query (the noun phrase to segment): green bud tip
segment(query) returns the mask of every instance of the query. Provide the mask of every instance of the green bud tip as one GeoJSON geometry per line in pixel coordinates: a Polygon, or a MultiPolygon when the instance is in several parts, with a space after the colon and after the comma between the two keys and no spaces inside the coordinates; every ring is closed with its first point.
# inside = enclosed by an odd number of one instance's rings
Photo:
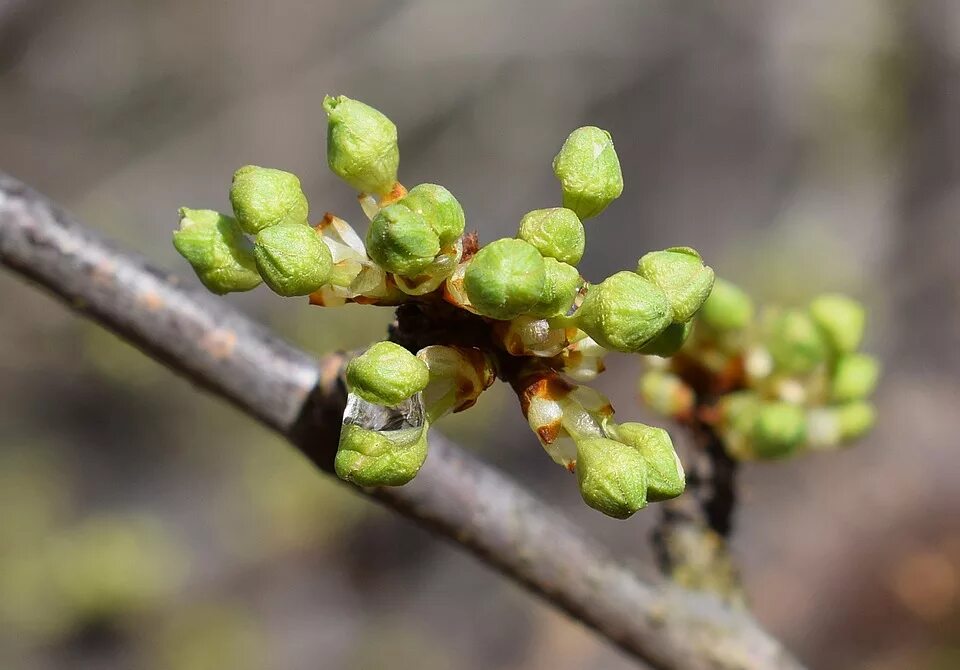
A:
{"type": "Polygon", "coordinates": [[[435,184],[426,183],[414,187],[401,199],[397,203],[421,215],[437,235],[441,246],[452,244],[463,235],[465,228],[465,217],[463,209],[455,197],[445,187],[435,184]]]}
{"type": "Polygon", "coordinates": [[[862,340],[865,326],[866,316],[865,308],[858,302],[846,296],[838,294],[826,294],[816,298],[811,302],[809,310],[814,320],[824,334],[827,340],[835,351],[845,353],[853,352],[858,348],[862,340]]]}
{"type": "Polygon", "coordinates": [[[856,439],[867,433],[873,426],[876,420],[876,411],[872,404],[862,401],[855,401],[837,407],[837,419],[839,427],[840,438],[845,441],[856,439]]]}
{"type": "Polygon", "coordinates": [[[591,438],[577,442],[577,454],[576,469],[581,496],[587,505],[611,517],[625,519],[647,504],[647,469],[646,462],[637,449],[608,438],[591,438]]]}
{"type": "Polygon", "coordinates": [[[440,250],[440,242],[437,234],[421,214],[397,203],[381,209],[373,219],[366,235],[367,251],[371,258],[386,271],[409,277],[414,277],[426,269],[434,260],[440,250]]]}
{"type": "Polygon", "coordinates": [[[546,280],[545,261],[535,247],[522,240],[504,238],[495,241],[480,249],[468,264],[464,278],[464,286],[470,302],[479,313],[494,319],[509,320],[528,312],[541,298],[546,280]]]}
{"type": "Polygon", "coordinates": [[[789,374],[799,374],[809,372],[824,360],[827,352],[826,345],[820,331],[807,313],[799,310],[787,310],[775,318],[770,329],[767,344],[777,368],[789,374]]]}
{"type": "Polygon", "coordinates": [[[674,323],[683,323],[690,320],[708,298],[714,283],[714,271],[709,267],[704,265],[698,252],[688,247],[674,247],[661,251],[656,251],[645,254],[638,262],[637,273],[663,289],[670,301],[674,323]]]}
{"type": "Polygon", "coordinates": [[[518,237],[534,246],[545,257],[549,257],[574,266],[581,260],[585,247],[585,234],[583,225],[575,212],[566,208],[537,209],[527,213],[521,220],[518,237]]]}
{"type": "Polygon", "coordinates": [[[391,431],[389,437],[383,433],[351,424],[344,424],[341,429],[339,445],[334,464],[337,475],[342,479],[363,487],[380,486],[402,486],[414,478],[425,461],[427,454],[427,427],[391,431]]]}
{"type": "Polygon", "coordinates": [[[545,273],[545,283],[540,299],[529,311],[530,315],[542,318],[566,315],[570,309],[580,287],[582,280],[578,270],[574,267],[550,257],[543,258],[545,273]]]}
{"type": "Polygon", "coordinates": [[[757,456],[763,458],[779,458],[789,455],[804,442],[806,435],[806,419],[803,407],[790,403],[782,402],[762,403],[757,413],[753,429],[753,447],[757,456]]]}
{"type": "Polygon", "coordinates": [[[257,267],[266,284],[276,293],[286,297],[307,295],[319,289],[329,280],[332,270],[332,256],[330,250],[316,231],[309,226],[301,224],[281,224],[261,230],[256,237],[254,251],[257,267]]]}
{"type": "Polygon", "coordinates": [[[747,327],[753,318],[754,308],[752,301],[746,292],[730,282],[722,279],[716,278],[713,288],[698,314],[698,318],[704,322],[707,326],[719,332],[727,332],[741,330],[747,327]]]}
{"type": "Polygon", "coordinates": [[[302,190],[299,178],[294,174],[276,169],[247,165],[237,170],[234,174],[230,192],[230,200],[236,217],[243,230],[249,234],[254,235],[268,227],[284,224],[306,224],[308,220],[308,202],[302,190]]]}
{"type": "Polygon", "coordinates": [[[647,501],[656,502],[674,498],[682,494],[685,488],[685,474],[670,437],[666,430],[640,423],[631,422],[618,425],[616,429],[618,440],[636,449],[645,460],[647,472],[647,501]]]}
{"type": "Polygon", "coordinates": [[[876,359],[866,354],[853,353],[841,356],[837,361],[831,385],[831,397],[836,402],[845,402],[864,399],[870,395],[876,387],[880,372],[880,365],[876,359]]]}
{"type": "Polygon", "coordinates": [[[627,353],[636,353],[672,323],[672,313],[666,294],[658,286],[632,272],[623,271],[615,274],[598,284],[590,287],[582,304],[574,315],[577,325],[603,347],[627,353]]]}
{"type": "Polygon", "coordinates": [[[661,333],[645,344],[638,352],[645,355],[652,355],[662,357],[669,357],[675,355],[682,347],[690,335],[693,329],[693,322],[689,321],[685,323],[674,323],[670,325],[661,333]]]}
{"type": "Polygon", "coordinates": [[[580,127],[569,135],[553,162],[554,173],[561,184],[564,207],[573,210],[582,221],[598,215],[614,200],[622,194],[623,182],[619,161],[610,134],[606,131],[596,127],[580,127]]]}
{"type": "Polygon", "coordinates": [[[331,170],[353,188],[360,192],[379,196],[390,192],[397,181],[399,158],[396,126],[381,112],[363,103],[344,96],[325,96],[323,106],[329,117],[327,139],[327,161],[331,170]]]}
{"type": "Polygon", "coordinates": [[[385,341],[372,345],[366,352],[351,360],[346,369],[346,379],[349,390],[370,403],[391,407],[395,407],[424,389],[429,381],[429,371],[427,365],[419,358],[394,342],[385,341]]]}
{"type": "Polygon", "coordinates": [[[251,290],[262,282],[257,269],[250,243],[244,236],[236,220],[211,210],[195,210],[181,207],[179,211],[180,227],[173,235],[173,243],[177,251],[190,263],[200,280],[209,291],[218,294],[251,290]]]}

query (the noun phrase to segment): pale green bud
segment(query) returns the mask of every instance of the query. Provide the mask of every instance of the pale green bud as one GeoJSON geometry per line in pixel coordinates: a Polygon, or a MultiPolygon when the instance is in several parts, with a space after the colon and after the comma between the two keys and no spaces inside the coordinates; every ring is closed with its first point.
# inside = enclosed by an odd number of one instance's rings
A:
{"type": "Polygon", "coordinates": [[[332,271],[332,254],[318,232],[309,226],[301,224],[281,224],[261,230],[256,237],[254,251],[257,267],[266,284],[277,294],[288,297],[307,295],[317,290],[329,281],[332,271]]]}
{"type": "Polygon", "coordinates": [[[585,247],[585,233],[581,221],[572,210],[564,208],[536,209],[524,215],[521,221],[518,234],[519,238],[532,244],[545,257],[550,257],[571,265],[576,265],[582,257],[585,247]]]}
{"type": "Polygon", "coordinates": [[[389,435],[352,424],[344,424],[341,429],[339,445],[334,464],[337,475],[342,479],[363,487],[382,486],[402,486],[414,478],[425,461],[428,447],[426,427],[390,431],[389,435]]]}
{"type": "Polygon", "coordinates": [[[623,182],[619,161],[610,134],[606,131],[596,127],[589,126],[576,129],[568,137],[553,162],[553,170],[562,187],[564,207],[573,210],[582,221],[598,215],[614,200],[622,194],[623,182]]]}
{"type": "Polygon", "coordinates": [[[874,358],[865,354],[854,353],[841,356],[837,361],[831,384],[831,396],[834,401],[841,402],[864,399],[872,393],[876,387],[879,378],[880,368],[878,361],[874,358]]]}
{"type": "Polygon", "coordinates": [[[767,345],[777,368],[789,374],[804,373],[808,372],[824,361],[827,354],[827,348],[820,331],[807,313],[799,310],[788,310],[777,316],[771,326],[767,345]]]}
{"type": "Polygon", "coordinates": [[[463,209],[455,197],[445,187],[435,184],[426,183],[418,185],[412,189],[402,198],[397,203],[421,215],[437,235],[441,246],[445,246],[453,243],[463,235],[465,227],[465,217],[463,209]]]}
{"type": "Polygon", "coordinates": [[[806,419],[803,407],[785,402],[761,403],[758,410],[753,428],[753,448],[757,457],[770,459],[784,457],[795,451],[804,441],[806,434],[806,419]]]}
{"type": "Polygon", "coordinates": [[[645,355],[653,355],[661,357],[668,357],[672,356],[678,352],[689,337],[693,329],[693,321],[688,321],[684,323],[674,323],[669,326],[661,333],[644,345],[638,352],[645,355]]]}
{"type": "Polygon", "coordinates": [[[836,407],[840,438],[845,441],[861,437],[873,427],[876,419],[876,412],[874,406],[870,403],[862,401],[856,401],[836,407]]]}
{"type": "Polygon", "coordinates": [[[331,170],[353,188],[363,193],[378,195],[389,193],[397,181],[399,154],[396,126],[381,112],[363,103],[344,96],[325,96],[323,106],[329,117],[327,139],[327,161],[331,170]]]}
{"type": "Polygon", "coordinates": [[[211,210],[195,210],[183,208],[179,209],[180,227],[173,235],[173,243],[178,252],[188,261],[205,287],[212,292],[218,294],[251,290],[260,284],[261,278],[257,270],[251,246],[234,219],[211,210]]]}
{"type": "Polygon", "coordinates": [[[811,302],[809,309],[814,321],[822,330],[827,340],[835,351],[846,353],[855,351],[862,341],[866,318],[865,308],[858,302],[846,296],[838,294],[827,294],[818,297],[811,302]]]}
{"type": "Polygon", "coordinates": [[[698,314],[698,318],[711,328],[719,332],[726,332],[745,329],[750,323],[754,314],[754,307],[752,301],[747,293],[729,281],[717,278],[710,294],[698,314]]]}
{"type": "Polygon", "coordinates": [[[752,433],[761,404],[759,397],[755,391],[744,390],[722,395],[719,405],[724,426],[736,432],[745,434],[752,433]]]}
{"type": "Polygon", "coordinates": [[[501,320],[509,320],[527,312],[541,299],[546,281],[545,261],[535,247],[522,240],[504,238],[495,241],[480,249],[468,264],[464,278],[464,286],[470,303],[482,315],[501,320]]]}
{"type": "Polygon", "coordinates": [[[692,318],[709,296],[714,282],[714,271],[709,267],[704,265],[698,252],[688,247],[674,247],[661,251],[656,251],[645,254],[638,262],[637,273],[663,289],[670,303],[675,323],[684,323],[692,318]]]}
{"type": "Polygon", "coordinates": [[[302,190],[299,178],[294,174],[276,169],[247,165],[237,170],[234,174],[230,192],[230,200],[236,217],[243,230],[252,235],[268,227],[284,224],[306,224],[308,220],[308,202],[302,190]]]}
{"type": "Polygon", "coordinates": [[[605,348],[628,353],[635,353],[669,326],[672,320],[672,313],[666,294],[656,285],[632,272],[624,271],[615,274],[598,284],[590,287],[582,304],[574,315],[577,325],[598,343],[605,348]]]}
{"type": "Polygon", "coordinates": [[[411,277],[419,274],[431,264],[440,251],[439,239],[436,233],[421,215],[401,205],[393,204],[382,209],[372,220],[366,236],[367,252],[376,263],[389,272],[411,277]]]}
{"type": "Polygon", "coordinates": [[[582,281],[579,271],[572,266],[550,257],[543,258],[545,273],[545,281],[543,291],[538,302],[529,310],[529,314],[541,318],[565,315],[569,310],[576,296],[582,281]]]}
{"type": "Polygon", "coordinates": [[[639,389],[641,398],[651,409],[662,415],[672,417],[689,417],[693,411],[695,400],[693,390],[676,374],[663,370],[651,369],[640,378],[639,389]]]}
{"type": "Polygon", "coordinates": [[[577,454],[576,469],[581,496],[587,505],[611,517],[625,519],[647,504],[647,469],[646,462],[637,449],[607,438],[591,438],[577,442],[577,454]]]}
{"type": "Polygon", "coordinates": [[[641,455],[646,463],[647,477],[647,500],[652,503],[674,498],[682,494],[685,488],[685,474],[668,433],[664,429],[634,422],[619,424],[616,429],[617,436],[620,441],[636,449],[641,455]]]}
{"type": "Polygon", "coordinates": [[[419,358],[401,346],[389,341],[375,343],[363,353],[349,362],[346,369],[346,380],[348,389],[364,400],[379,405],[394,407],[398,405],[424,389],[429,381],[429,371],[426,364],[419,358]]]}

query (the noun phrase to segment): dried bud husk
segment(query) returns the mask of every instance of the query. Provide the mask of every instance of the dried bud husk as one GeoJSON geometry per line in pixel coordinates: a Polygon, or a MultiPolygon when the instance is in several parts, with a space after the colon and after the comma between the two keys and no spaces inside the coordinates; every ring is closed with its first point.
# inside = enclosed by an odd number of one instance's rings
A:
{"type": "Polygon", "coordinates": [[[188,261],[205,287],[212,292],[218,294],[251,290],[261,283],[261,278],[257,270],[251,246],[234,219],[211,210],[196,210],[180,208],[180,227],[173,235],[173,243],[178,252],[188,261]]]}
{"type": "Polygon", "coordinates": [[[497,240],[480,249],[467,266],[464,278],[464,288],[471,304],[482,315],[501,320],[509,320],[528,312],[541,298],[546,280],[546,271],[543,257],[532,245],[521,240],[504,238],[497,240]]]}
{"type": "Polygon", "coordinates": [[[577,326],[605,348],[628,353],[637,353],[651,340],[661,333],[673,321],[669,302],[664,291],[651,282],[631,272],[623,271],[611,276],[599,284],[590,287],[582,304],[573,317],[577,326]]]}
{"type": "Polygon", "coordinates": [[[564,208],[535,209],[522,217],[517,237],[531,244],[545,257],[553,258],[564,263],[575,266],[581,260],[585,247],[585,235],[583,225],[574,211],[564,208]]]}
{"type": "Polygon", "coordinates": [[[838,294],[827,294],[818,297],[812,301],[809,310],[814,320],[835,352],[848,353],[855,351],[859,346],[863,338],[866,316],[864,307],[858,302],[846,296],[838,294]]]}
{"type": "Polygon", "coordinates": [[[424,389],[431,378],[426,364],[419,358],[401,346],[389,341],[375,343],[363,353],[350,361],[346,369],[347,388],[353,393],[371,403],[388,407],[395,407],[424,389]]]}
{"type": "Polygon", "coordinates": [[[397,203],[383,208],[372,220],[366,236],[366,244],[369,255],[376,263],[389,272],[408,277],[414,277],[430,266],[440,251],[440,243],[437,234],[420,214],[397,203]]]}
{"type": "Polygon", "coordinates": [[[242,229],[253,236],[265,228],[285,224],[306,224],[308,220],[308,201],[302,190],[299,178],[294,174],[277,169],[248,165],[237,170],[234,174],[230,192],[230,200],[236,217],[242,229]]]}
{"type": "Polygon", "coordinates": [[[576,469],[581,496],[587,505],[613,518],[626,519],[647,504],[647,469],[646,462],[637,449],[611,439],[599,437],[577,441],[576,469]]]}
{"type": "Polygon", "coordinates": [[[265,283],[277,294],[288,297],[307,295],[317,290],[329,281],[332,271],[332,254],[319,233],[309,226],[302,224],[281,224],[262,229],[257,235],[254,250],[257,268],[265,283]]]}
{"type": "Polygon", "coordinates": [[[652,502],[662,501],[674,498],[682,494],[685,488],[685,474],[669,435],[664,429],[633,422],[618,425],[616,429],[617,438],[622,442],[638,450],[646,463],[647,469],[647,501],[652,502]]]}
{"type": "Polygon", "coordinates": [[[381,112],[363,103],[344,96],[325,96],[323,106],[328,115],[327,150],[327,161],[331,170],[353,188],[362,193],[381,195],[389,193],[396,183],[399,163],[399,152],[396,126],[381,112]]]}
{"type": "Polygon", "coordinates": [[[710,294],[714,283],[714,271],[709,267],[704,265],[698,252],[688,247],[674,247],[661,251],[654,251],[643,256],[638,262],[637,273],[660,287],[666,294],[671,306],[674,323],[683,323],[689,321],[705,302],[710,294]]]}
{"type": "Polygon", "coordinates": [[[388,433],[368,429],[352,424],[344,424],[341,429],[340,441],[334,464],[337,475],[342,479],[363,487],[382,486],[402,486],[414,478],[425,461],[427,454],[427,424],[420,428],[409,428],[388,433]]]}
{"type": "Polygon", "coordinates": [[[427,183],[416,186],[396,203],[420,214],[437,235],[441,246],[453,244],[463,235],[465,227],[465,217],[463,209],[455,197],[444,187],[436,184],[427,183]]]}
{"type": "Polygon", "coordinates": [[[831,384],[831,397],[836,402],[845,402],[864,399],[870,395],[876,387],[879,378],[880,368],[878,361],[870,355],[856,353],[843,355],[837,360],[831,384]]]}
{"type": "Polygon", "coordinates": [[[824,361],[827,354],[826,344],[820,331],[806,312],[799,310],[787,310],[775,318],[772,322],[767,340],[767,345],[777,369],[788,374],[800,374],[810,372],[824,361]]]}
{"type": "Polygon", "coordinates": [[[429,382],[422,393],[423,400],[428,417],[432,423],[447,413],[456,413],[473,406],[482,392],[492,384],[495,379],[494,369],[490,360],[480,349],[439,345],[432,345],[421,349],[416,356],[425,363],[429,371],[429,382]]]}
{"type": "Polygon", "coordinates": [[[752,321],[754,314],[754,308],[753,303],[749,296],[740,288],[728,281],[718,278],[714,282],[713,289],[698,314],[698,319],[715,331],[722,333],[741,330],[745,329],[752,321]]]}
{"type": "Polygon", "coordinates": [[[610,203],[622,194],[623,182],[619,161],[609,132],[596,127],[580,127],[569,135],[553,162],[554,174],[561,183],[564,207],[574,211],[581,221],[599,215],[610,203]]]}

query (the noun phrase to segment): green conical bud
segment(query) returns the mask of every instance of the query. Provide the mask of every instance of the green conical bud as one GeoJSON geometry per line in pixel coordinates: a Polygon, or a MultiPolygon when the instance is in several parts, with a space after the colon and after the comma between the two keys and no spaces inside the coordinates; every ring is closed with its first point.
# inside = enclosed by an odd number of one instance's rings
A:
{"type": "Polygon", "coordinates": [[[216,294],[251,290],[260,284],[261,278],[257,270],[250,243],[245,237],[234,219],[211,210],[196,210],[180,208],[180,227],[173,235],[173,243],[178,252],[190,263],[198,277],[207,289],[216,294]]]}
{"type": "Polygon", "coordinates": [[[638,352],[645,355],[653,355],[661,357],[668,357],[672,356],[678,352],[689,337],[693,329],[693,321],[688,321],[684,323],[674,323],[669,326],[661,333],[644,345],[638,352]]]}
{"type": "Polygon", "coordinates": [[[698,314],[698,318],[708,326],[719,332],[726,332],[745,329],[750,323],[754,314],[754,307],[752,301],[746,292],[730,282],[717,278],[709,296],[698,314]]]}
{"type": "Polygon", "coordinates": [[[399,345],[387,340],[373,345],[364,353],[350,361],[346,369],[346,380],[348,389],[364,400],[379,405],[394,407],[398,405],[424,389],[429,381],[429,370],[422,360],[399,345]]]}
{"type": "Polygon", "coordinates": [[[876,419],[876,413],[873,405],[863,401],[856,401],[836,407],[838,425],[841,440],[847,441],[861,437],[873,427],[876,419]]]}
{"type": "Polygon", "coordinates": [[[761,404],[759,397],[755,391],[744,390],[727,394],[721,397],[719,406],[724,426],[744,434],[752,433],[761,404]]]}
{"type": "Polygon", "coordinates": [[[363,487],[380,486],[402,486],[414,478],[425,461],[427,454],[427,427],[390,431],[389,435],[352,424],[344,424],[341,429],[339,445],[334,464],[337,475],[342,479],[363,487]]]}
{"type": "Polygon", "coordinates": [[[789,374],[807,373],[825,360],[827,349],[823,337],[813,321],[805,312],[798,310],[788,310],[777,316],[771,325],[767,344],[776,366],[780,370],[789,374]]]}
{"type": "Polygon", "coordinates": [[[247,165],[237,170],[234,174],[230,192],[230,200],[236,217],[243,230],[252,235],[268,227],[284,224],[306,224],[308,220],[308,202],[302,190],[299,178],[294,174],[276,169],[247,165]]]}
{"type": "Polygon", "coordinates": [[[546,280],[546,271],[543,257],[533,246],[522,240],[504,238],[495,241],[480,249],[468,264],[464,278],[464,286],[470,302],[480,314],[496,319],[509,320],[527,312],[540,300],[546,280]]]}
{"type": "Polygon", "coordinates": [[[590,287],[582,304],[574,315],[577,325],[604,348],[629,353],[639,352],[643,346],[662,332],[672,321],[672,313],[666,294],[656,285],[632,272],[624,271],[615,274],[598,284],[590,287]]]}
{"type": "Polygon", "coordinates": [[[757,457],[771,459],[787,456],[797,449],[804,441],[806,434],[806,421],[803,407],[785,402],[771,402],[760,405],[753,428],[753,448],[757,457]]]}
{"type": "Polygon", "coordinates": [[[809,309],[814,321],[822,330],[827,340],[835,351],[848,353],[856,350],[862,341],[866,317],[865,309],[860,303],[846,296],[838,294],[828,294],[818,297],[812,301],[809,309]]]}
{"type": "Polygon", "coordinates": [[[420,214],[397,203],[381,209],[372,220],[366,236],[367,251],[371,258],[386,271],[409,277],[417,276],[432,263],[440,250],[440,243],[437,234],[420,214]]]}
{"type": "Polygon", "coordinates": [[[878,382],[880,369],[878,361],[874,358],[865,354],[853,353],[841,356],[837,361],[831,385],[831,396],[834,401],[841,402],[864,399],[873,392],[878,382]]]}
{"type": "Polygon", "coordinates": [[[578,270],[572,266],[550,257],[543,258],[545,273],[544,289],[539,300],[529,311],[530,315],[542,318],[565,315],[569,310],[576,296],[582,281],[578,270]]]}
{"type": "Polygon", "coordinates": [[[329,281],[332,271],[332,254],[318,232],[309,226],[301,224],[282,224],[263,229],[256,237],[254,251],[257,267],[266,284],[277,294],[288,297],[307,295],[317,290],[329,281]]]}
{"type": "Polygon", "coordinates": [[[631,422],[618,425],[616,430],[619,440],[638,451],[646,463],[647,477],[647,501],[656,502],[674,498],[682,494],[685,488],[685,474],[670,437],[666,430],[640,423],[631,422]]]}
{"type": "Polygon", "coordinates": [[[623,182],[619,161],[610,134],[606,131],[596,127],[580,127],[569,135],[553,162],[553,170],[562,187],[564,207],[573,210],[582,221],[598,215],[614,200],[622,194],[623,182]]]}
{"type": "Polygon", "coordinates": [[[465,227],[465,217],[463,209],[455,197],[445,187],[435,184],[426,183],[418,185],[412,189],[401,199],[397,203],[421,215],[437,235],[441,246],[445,246],[453,243],[463,235],[465,227]]]}
{"type": "Polygon", "coordinates": [[[399,154],[396,126],[381,112],[363,103],[344,96],[325,96],[323,106],[329,117],[327,139],[327,161],[331,170],[353,188],[363,193],[378,195],[389,193],[397,181],[399,154]]]}
{"type": "Polygon", "coordinates": [[[529,242],[545,257],[550,257],[571,265],[576,265],[582,257],[585,246],[585,235],[583,225],[574,211],[564,208],[537,209],[527,213],[521,220],[518,235],[519,239],[529,242]]]}
{"type": "Polygon", "coordinates": [[[663,289],[670,303],[675,324],[689,321],[709,296],[714,282],[714,271],[709,267],[704,265],[698,252],[688,247],[676,247],[665,250],[647,253],[639,260],[637,273],[663,289]]]}
{"type": "Polygon", "coordinates": [[[647,468],[645,460],[635,448],[607,438],[592,438],[577,442],[577,454],[576,469],[581,496],[587,505],[611,517],[625,519],[646,505],[647,485],[647,468]]]}

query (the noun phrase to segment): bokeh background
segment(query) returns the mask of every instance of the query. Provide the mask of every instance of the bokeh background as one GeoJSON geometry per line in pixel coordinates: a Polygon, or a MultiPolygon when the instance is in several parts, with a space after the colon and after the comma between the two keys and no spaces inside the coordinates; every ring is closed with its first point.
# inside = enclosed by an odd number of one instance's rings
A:
{"type": "MultiPolygon", "coordinates": [[[[695,245],[719,273],[750,288],[760,299],[801,303],[822,289],[847,290],[872,310],[867,347],[885,362],[877,430],[854,449],[746,469],[733,546],[758,618],[813,667],[880,670],[960,668],[960,4],[951,0],[668,1],[250,0],[0,0],[0,166],[61,202],[87,223],[194,282],[170,244],[178,205],[226,209],[230,175],[242,163],[278,166],[300,174],[316,215],[328,209],[360,223],[354,196],[325,169],[323,94],[345,93],[383,109],[400,127],[403,182],[441,181],[459,197],[482,240],[513,234],[522,212],[559,203],[549,162],[571,128],[594,123],[613,132],[627,189],[599,220],[590,221],[583,273],[594,280],[634,263],[645,250],[679,244],[695,245]]],[[[124,668],[178,670],[281,668],[628,668],[624,656],[461,553],[323,476],[266,431],[11,276],[0,274],[0,666],[7,668],[124,668]]],[[[656,508],[616,523],[584,507],[568,474],[553,465],[531,437],[509,392],[498,387],[441,428],[524,482],[646,574],[653,574],[648,539],[656,508]]],[[[326,311],[261,291],[223,298],[312,352],[358,347],[382,336],[390,311],[369,307],[326,311]]],[[[651,420],[634,399],[638,362],[623,357],[601,381],[623,417],[651,420]]]]}

